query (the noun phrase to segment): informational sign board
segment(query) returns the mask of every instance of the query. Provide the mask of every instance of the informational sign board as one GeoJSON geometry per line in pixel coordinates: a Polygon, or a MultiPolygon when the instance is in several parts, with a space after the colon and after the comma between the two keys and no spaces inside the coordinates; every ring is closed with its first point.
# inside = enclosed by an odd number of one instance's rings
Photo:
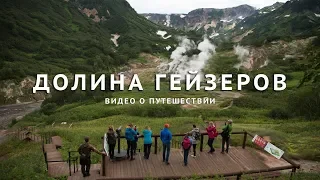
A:
{"type": "Polygon", "coordinates": [[[261,137],[257,135],[256,134],[252,140],[253,144],[254,143],[263,149],[264,149],[268,142],[266,140],[261,137]]]}
{"type": "Polygon", "coordinates": [[[280,159],[283,155],[284,153],[285,152],[272,144],[268,142],[265,148],[263,149],[268,152],[272,155],[278,159],[280,159]]]}
{"type": "Polygon", "coordinates": [[[283,156],[284,152],[284,151],[275,146],[269,142],[267,141],[263,138],[257,135],[256,134],[252,140],[252,142],[260,147],[278,159],[279,159],[283,156]]]}
{"type": "Polygon", "coordinates": [[[108,139],[107,140],[107,135],[105,132],[104,137],[104,149],[107,154],[108,157],[109,155],[109,149],[107,141],[108,139]]]}

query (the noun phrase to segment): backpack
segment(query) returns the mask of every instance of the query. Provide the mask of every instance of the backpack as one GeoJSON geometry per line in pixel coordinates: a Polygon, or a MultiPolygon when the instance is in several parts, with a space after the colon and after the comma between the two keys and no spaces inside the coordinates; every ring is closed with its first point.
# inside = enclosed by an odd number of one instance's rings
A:
{"type": "Polygon", "coordinates": [[[227,126],[225,130],[221,133],[221,136],[224,138],[228,138],[229,136],[229,126],[227,126]]]}
{"type": "Polygon", "coordinates": [[[189,138],[184,138],[182,143],[183,149],[187,150],[190,149],[191,145],[191,142],[189,138]]]}
{"type": "Polygon", "coordinates": [[[107,135],[107,143],[110,144],[116,144],[116,137],[114,133],[115,132],[108,132],[107,135]]]}
{"type": "Polygon", "coordinates": [[[194,135],[194,139],[197,140],[199,140],[201,135],[200,136],[200,132],[199,131],[195,131],[194,135]]]}
{"type": "Polygon", "coordinates": [[[86,158],[90,158],[91,152],[91,148],[90,148],[88,143],[85,143],[81,145],[78,150],[81,157],[86,158]]]}
{"type": "Polygon", "coordinates": [[[217,128],[214,128],[214,132],[212,133],[214,133],[214,137],[217,137],[219,134],[217,130],[215,129],[217,128]]]}

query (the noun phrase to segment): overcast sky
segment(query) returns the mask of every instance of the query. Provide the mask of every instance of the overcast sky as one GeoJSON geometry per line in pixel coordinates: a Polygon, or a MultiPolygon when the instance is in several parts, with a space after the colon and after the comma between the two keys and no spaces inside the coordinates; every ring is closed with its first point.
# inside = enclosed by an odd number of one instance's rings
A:
{"type": "Polygon", "coordinates": [[[168,13],[166,14],[173,13],[187,13],[195,9],[200,8],[224,8],[238,6],[238,5],[247,4],[257,8],[260,8],[274,4],[276,2],[285,2],[288,0],[127,0],[135,10],[139,13],[168,13]]]}

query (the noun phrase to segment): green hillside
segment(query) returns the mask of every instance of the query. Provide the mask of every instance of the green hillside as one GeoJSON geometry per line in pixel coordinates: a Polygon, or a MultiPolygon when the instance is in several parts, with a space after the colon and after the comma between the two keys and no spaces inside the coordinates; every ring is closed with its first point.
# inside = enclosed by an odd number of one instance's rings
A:
{"type": "Polygon", "coordinates": [[[64,73],[90,73],[102,71],[108,71],[113,68],[125,63],[131,58],[137,57],[140,52],[154,53],[163,51],[167,44],[172,44],[173,38],[165,40],[156,34],[157,30],[162,30],[157,25],[150,22],[136,13],[125,0],[71,0],[67,2],[62,0],[3,0],[0,7],[0,28],[0,80],[24,78],[29,75],[34,76],[39,73],[51,74],[64,73]],[[94,16],[88,16],[82,12],[86,8],[90,10],[94,8],[98,11],[99,22],[94,21],[94,16]],[[110,39],[112,33],[118,33],[121,37],[118,39],[119,47],[116,47],[110,39]]]}
{"type": "Polygon", "coordinates": [[[299,0],[294,1],[289,1],[276,10],[270,12],[266,12],[263,10],[259,11],[255,14],[245,19],[235,27],[235,33],[239,35],[252,30],[253,32],[251,33],[242,40],[242,44],[249,45],[261,45],[264,43],[269,42],[280,39],[285,40],[290,40],[300,38],[304,38],[316,35],[319,33],[320,23],[320,17],[316,16],[320,13],[320,1],[310,0],[299,0]]]}

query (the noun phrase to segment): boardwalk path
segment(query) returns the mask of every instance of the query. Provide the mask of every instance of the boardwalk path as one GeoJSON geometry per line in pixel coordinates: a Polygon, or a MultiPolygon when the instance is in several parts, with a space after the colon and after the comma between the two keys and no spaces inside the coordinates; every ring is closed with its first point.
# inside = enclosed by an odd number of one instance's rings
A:
{"type": "Polygon", "coordinates": [[[232,148],[228,154],[221,154],[219,151],[213,154],[209,154],[203,151],[196,159],[189,157],[189,164],[187,167],[183,166],[183,153],[179,150],[172,150],[170,158],[170,165],[165,165],[162,161],[162,154],[152,155],[149,160],[144,160],[141,153],[137,156],[135,161],[130,162],[126,161],[111,163],[108,161],[106,164],[106,177],[100,179],[118,179],[135,178],[140,179],[151,177],[165,178],[174,177],[200,175],[207,176],[218,174],[225,174],[234,173],[242,171],[265,169],[273,167],[289,166],[290,164],[282,160],[278,160],[275,158],[268,156],[261,156],[256,150],[248,148],[247,149],[237,148],[232,148]],[[274,164],[267,164],[270,158],[272,158],[274,164]]]}

